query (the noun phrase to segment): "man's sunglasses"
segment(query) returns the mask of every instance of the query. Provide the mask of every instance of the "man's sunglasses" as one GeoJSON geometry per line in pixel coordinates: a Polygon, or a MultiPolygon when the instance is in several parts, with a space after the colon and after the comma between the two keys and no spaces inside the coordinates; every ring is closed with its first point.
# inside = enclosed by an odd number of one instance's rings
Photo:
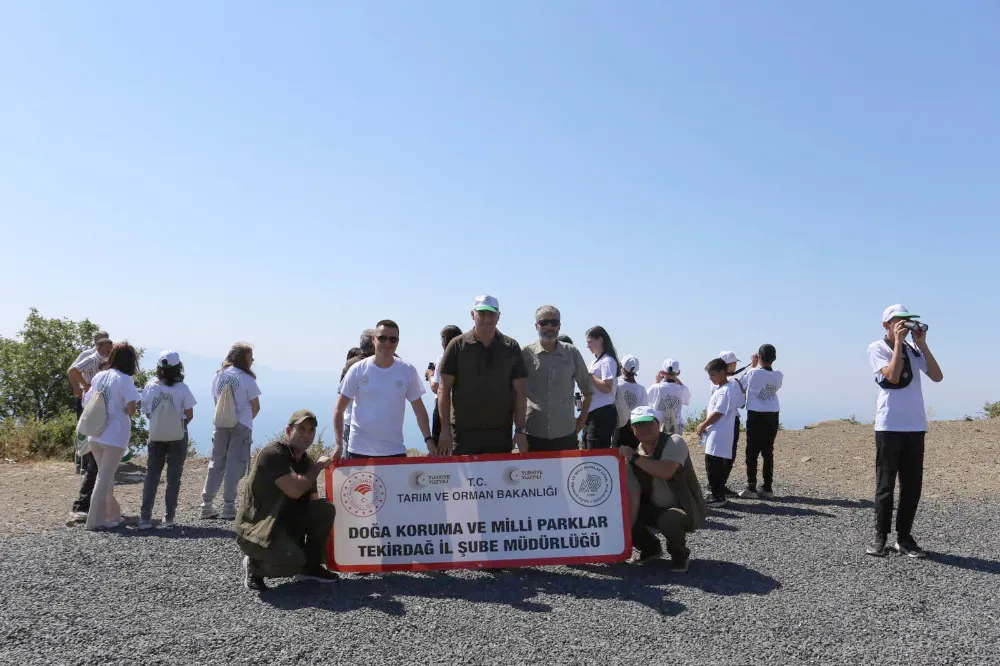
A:
{"type": "Polygon", "coordinates": [[[380,342],[389,342],[395,344],[399,342],[399,337],[395,336],[379,335],[375,338],[380,342]]]}
{"type": "Polygon", "coordinates": [[[560,319],[541,319],[537,320],[536,324],[543,327],[548,326],[556,327],[560,325],[560,319]]]}

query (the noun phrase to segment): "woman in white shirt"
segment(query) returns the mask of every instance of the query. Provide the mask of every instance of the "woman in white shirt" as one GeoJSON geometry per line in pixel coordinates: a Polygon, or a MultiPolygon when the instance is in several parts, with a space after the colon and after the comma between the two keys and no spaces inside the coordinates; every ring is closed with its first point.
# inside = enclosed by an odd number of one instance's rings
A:
{"type": "Polygon", "coordinates": [[[177,352],[168,350],[161,353],[157,363],[156,378],[145,387],[142,393],[142,411],[150,418],[150,435],[147,450],[147,472],[143,489],[138,529],[148,529],[152,527],[151,516],[157,490],[164,466],[168,466],[163,527],[170,527],[174,524],[184,463],[187,456],[188,442],[188,425],[193,418],[193,408],[197,402],[184,381],[184,367],[177,352]]]}
{"type": "Polygon", "coordinates": [[[120,506],[114,496],[114,480],[116,471],[131,438],[131,418],[135,413],[140,396],[132,378],[138,368],[138,358],[135,349],[126,342],[118,342],[112,349],[108,362],[109,368],[95,375],[83,400],[85,407],[100,395],[104,401],[107,417],[106,428],[98,435],[89,437],[88,441],[98,469],[97,477],[86,522],[86,529],[91,530],[116,528],[121,523],[122,517],[120,506]]]}
{"type": "Polygon", "coordinates": [[[253,420],[260,411],[259,397],[261,393],[251,367],[254,361],[252,347],[247,343],[240,342],[233,345],[212,383],[213,400],[217,403],[223,390],[230,389],[234,399],[237,422],[234,427],[214,427],[212,457],[207,472],[202,495],[201,519],[220,518],[233,520],[236,516],[235,503],[239,481],[247,472],[249,467],[253,420]],[[223,506],[221,514],[214,508],[214,499],[221,485],[223,489],[223,506]]]}
{"type": "MultiPolygon", "coordinates": [[[[622,359],[622,376],[618,381],[617,390],[623,391],[626,403],[630,412],[640,406],[646,406],[648,402],[647,392],[645,387],[637,383],[636,378],[639,367],[639,361],[636,357],[629,355],[622,359]]],[[[635,436],[630,423],[626,423],[623,427],[619,429],[616,445],[637,448],[639,443],[635,436]]]]}
{"type": "Polygon", "coordinates": [[[608,333],[602,326],[594,326],[586,332],[587,348],[596,356],[589,368],[592,383],[595,389],[584,429],[583,449],[610,448],[617,426],[617,412],[614,402],[616,379],[620,374],[618,356],[608,333]]]}

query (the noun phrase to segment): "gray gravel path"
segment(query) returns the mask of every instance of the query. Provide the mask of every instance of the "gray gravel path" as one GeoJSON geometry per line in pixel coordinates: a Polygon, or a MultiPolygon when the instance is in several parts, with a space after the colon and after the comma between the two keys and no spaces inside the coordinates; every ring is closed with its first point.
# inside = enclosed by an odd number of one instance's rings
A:
{"type": "Polygon", "coordinates": [[[227,523],[193,521],[174,529],[93,534],[78,529],[17,531],[0,543],[0,663],[5,664],[420,664],[455,663],[496,664],[996,664],[1000,658],[1000,501],[981,503],[924,502],[917,519],[918,539],[933,555],[922,562],[894,556],[879,561],[862,554],[873,517],[869,502],[806,497],[794,488],[785,491],[799,496],[772,503],[736,501],[714,513],[709,526],[691,539],[695,559],[688,574],[670,574],[665,564],[562,567],[512,570],[504,573],[458,572],[349,577],[332,586],[276,581],[276,588],[258,598],[242,587],[239,553],[227,523]]]}

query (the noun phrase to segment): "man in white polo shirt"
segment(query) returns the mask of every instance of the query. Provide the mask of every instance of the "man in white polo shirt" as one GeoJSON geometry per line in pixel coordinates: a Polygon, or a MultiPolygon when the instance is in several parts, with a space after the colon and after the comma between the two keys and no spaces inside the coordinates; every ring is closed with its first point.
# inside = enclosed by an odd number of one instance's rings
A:
{"type": "MultiPolygon", "coordinates": [[[[96,331],[93,336],[94,347],[79,354],[70,367],[67,373],[75,398],[76,415],[78,420],[82,413],[82,398],[90,388],[93,377],[100,371],[100,366],[109,356],[113,347],[113,343],[106,331],[96,331]]],[[[77,498],[73,503],[67,524],[70,525],[86,521],[98,472],[93,454],[87,452],[80,461],[80,470],[84,477],[77,498]]]]}
{"type": "Polygon", "coordinates": [[[352,458],[401,457],[406,455],[403,433],[403,424],[406,402],[410,403],[425,443],[434,451],[427,411],[420,397],[425,391],[422,380],[412,365],[394,355],[400,338],[398,325],[389,319],[377,323],[374,336],[375,354],[356,363],[349,368],[341,384],[334,419],[336,443],[333,459],[352,458]],[[344,451],[344,412],[353,399],[353,410],[347,452],[344,451]]]}
{"type": "Polygon", "coordinates": [[[926,341],[926,329],[922,330],[919,322],[913,321],[920,316],[908,312],[904,306],[896,304],[885,309],[882,320],[886,334],[884,338],[869,345],[868,351],[871,367],[879,387],[875,421],[876,471],[877,483],[875,500],[876,528],[875,540],[865,550],[870,555],[884,557],[892,520],[894,490],[897,477],[899,481],[899,505],[896,520],[896,550],[901,554],[916,558],[924,554],[912,536],[911,530],[921,494],[925,434],[928,429],[920,381],[920,372],[925,373],[933,382],[941,382],[943,374],[926,341]],[[904,341],[908,335],[912,336],[915,348],[904,341]]]}

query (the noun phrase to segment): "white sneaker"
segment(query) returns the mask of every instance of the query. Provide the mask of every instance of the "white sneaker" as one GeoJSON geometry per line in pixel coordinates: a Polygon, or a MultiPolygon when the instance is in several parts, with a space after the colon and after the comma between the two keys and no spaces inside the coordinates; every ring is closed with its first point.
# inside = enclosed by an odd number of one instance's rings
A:
{"type": "Polygon", "coordinates": [[[201,508],[200,519],[214,519],[219,517],[219,512],[215,509],[213,505],[209,504],[210,505],[203,505],[201,508]]]}
{"type": "Polygon", "coordinates": [[[109,521],[105,523],[102,527],[109,530],[118,528],[122,523],[122,521],[109,521]]]}
{"type": "Polygon", "coordinates": [[[750,488],[746,488],[738,493],[739,498],[744,499],[755,499],[759,498],[758,493],[754,490],[750,488]]]}
{"type": "Polygon", "coordinates": [[[137,529],[141,530],[145,530],[152,529],[154,524],[149,520],[140,520],[137,525],[137,529]]]}
{"type": "Polygon", "coordinates": [[[234,504],[224,504],[221,513],[219,516],[220,519],[231,520],[236,518],[236,509],[234,504]]]}
{"type": "Polygon", "coordinates": [[[164,528],[170,528],[175,526],[175,520],[171,518],[164,518],[161,525],[164,528]]]}
{"type": "Polygon", "coordinates": [[[71,511],[67,520],[66,525],[70,527],[74,526],[81,523],[85,523],[88,515],[87,512],[71,511]]]}

